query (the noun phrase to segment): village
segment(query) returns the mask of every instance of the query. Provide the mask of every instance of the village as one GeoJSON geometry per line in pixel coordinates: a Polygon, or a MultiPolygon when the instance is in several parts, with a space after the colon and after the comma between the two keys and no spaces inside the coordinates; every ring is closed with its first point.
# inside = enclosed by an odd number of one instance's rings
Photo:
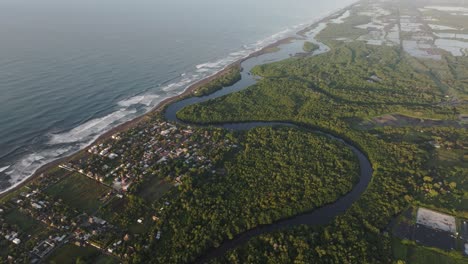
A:
{"type": "MultiPolygon", "coordinates": [[[[180,160],[189,167],[194,167],[206,169],[211,169],[213,165],[211,160],[203,154],[202,148],[233,147],[237,147],[228,141],[224,141],[219,144],[203,145],[210,140],[211,136],[206,132],[202,135],[195,135],[190,125],[182,130],[173,124],[166,122],[160,122],[142,130],[129,132],[130,136],[126,136],[123,138],[121,134],[116,134],[111,137],[111,141],[92,146],[87,151],[92,155],[87,160],[60,166],[65,169],[78,172],[105,184],[113,188],[118,192],[126,192],[134,182],[138,181],[142,178],[158,170],[158,166],[167,164],[171,161],[180,160]]],[[[180,174],[173,178],[177,183],[180,183],[180,174]]]]}
{"type": "MultiPolygon", "coordinates": [[[[76,158],[59,165],[47,175],[43,174],[34,181],[23,188],[0,207],[0,242],[8,253],[8,260],[20,262],[27,259],[31,263],[42,263],[57,251],[73,249],[82,248],[98,250],[102,255],[116,261],[131,257],[134,250],[133,243],[143,239],[149,229],[162,223],[161,213],[171,202],[166,198],[157,207],[139,203],[135,206],[132,201],[141,197],[145,198],[145,192],[161,197],[170,190],[177,187],[194,172],[201,173],[220,173],[214,167],[221,154],[239,148],[236,144],[225,136],[221,129],[194,129],[189,126],[176,125],[163,121],[157,121],[143,124],[123,133],[116,133],[108,139],[91,146],[76,158]],[[117,212],[126,208],[138,208],[139,215],[129,215],[123,221],[117,212]],[[153,189],[154,185],[147,182],[156,183],[156,187],[165,187],[153,189]]],[[[159,240],[163,235],[161,230],[155,230],[153,239],[159,240]]]]}

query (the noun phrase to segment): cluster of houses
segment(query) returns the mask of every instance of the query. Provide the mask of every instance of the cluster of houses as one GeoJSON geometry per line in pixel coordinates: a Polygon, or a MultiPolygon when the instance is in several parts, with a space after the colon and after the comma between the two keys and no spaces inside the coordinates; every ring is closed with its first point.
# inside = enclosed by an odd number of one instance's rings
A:
{"type": "Polygon", "coordinates": [[[68,207],[60,200],[56,201],[36,189],[28,193],[20,195],[23,197],[16,199],[18,207],[22,213],[26,214],[52,228],[59,230],[69,230],[78,224],[73,220],[73,216],[77,213],[68,207]]]}
{"type": "Polygon", "coordinates": [[[6,232],[2,230],[1,232],[1,236],[2,234],[6,240],[10,241],[15,244],[18,245],[22,242],[21,241],[18,237],[18,232],[11,230],[6,231],[6,232]]]}
{"type": "Polygon", "coordinates": [[[29,251],[29,255],[32,262],[39,262],[51,253],[56,248],[72,240],[76,245],[83,246],[90,245],[105,250],[96,245],[100,245],[93,241],[93,237],[108,232],[114,233],[113,226],[109,225],[105,220],[95,216],[90,217],[83,213],[81,215],[78,211],[70,209],[59,200],[55,201],[43,193],[38,188],[27,192],[22,193],[7,203],[0,210],[0,235],[6,240],[27,250],[22,238],[28,240],[38,234],[26,234],[21,232],[15,224],[9,224],[5,225],[6,221],[3,217],[4,214],[13,210],[17,210],[22,214],[38,221],[49,227],[48,236],[47,238],[36,242],[36,245],[29,251]]]}
{"type": "MultiPolygon", "coordinates": [[[[84,162],[66,165],[62,165],[68,169],[77,171],[89,177],[106,184],[119,192],[126,192],[133,183],[146,176],[154,173],[161,166],[163,166],[174,160],[181,160],[189,167],[201,168],[210,170],[213,166],[212,161],[205,155],[201,154],[200,149],[205,148],[206,149],[220,147],[215,144],[222,144],[226,147],[237,147],[228,140],[217,142],[211,140],[211,135],[207,132],[195,135],[193,130],[190,126],[186,127],[179,127],[166,121],[160,121],[139,130],[132,130],[124,134],[117,134],[113,135],[111,140],[92,146],[87,150],[92,156],[84,162]]],[[[176,185],[181,183],[181,179],[180,175],[174,175],[173,179],[176,185]]]]}
{"type": "Polygon", "coordinates": [[[107,248],[106,247],[107,241],[102,241],[98,238],[102,235],[114,234],[118,234],[115,227],[109,223],[105,220],[96,216],[89,216],[83,215],[80,227],[76,229],[73,233],[73,237],[75,242],[75,245],[80,246],[84,246],[89,245],[103,251],[108,251],[109,253],[113,253],[113,250],[107,250],[108,248],[112,249],[116,248],[111,245],[107,248]]]}
{"type": "MultiPolygon", "coordinates": [[[[116,134],[104,142],[92,146],[87,149],[88,154],[65,164],[58,166],[65,170],[82,174],[112,188],[109,192],[103,195],[100,199],[104,204],[113,197],[123,198],[130,186],[148,176],[153,175],[163,170],[168,171],[171,175],[165,176],[171,178],[176,186],[182,184],[185,175],[175,173],[174,167],[183,167],[187,170],[194,168],[214,172],[214,164],[210,157],[214,150],[238,148],[231,141],[222,137],[213,138],[214,134],[208,131],[199,131],[188,126],[177,126],[168,122],[160,121],[136,128],[121,134],[116,134]]],[[[70,207],[60,199],[55,199],[47,195],[44,190],[63,179],[63,172],[56,175],[42,175],[26,188],[26,191],[14,197],[0,208],[0,236],[15,245],[28,255],[33,262],[40,262],[58,248],[67,243],[72,243],[78,246],[92,246],[108,254],[118,256],[122,254],[129,255],[132,251],[128,243],[131,237],[105,220],[93,215],[91,216],[70,207]],[[6,224],[2,215],[13,210],[17,210],[22,214],[43,223],[48,228],[45,232],[47,239],[43,235],[33,234],[26,234],[14,224],[6,224]],[[27,246],[24,240],[34,241],[27,246]]],[[[163,233],[159,231],[152,235],[156,240],[160,240],[163,233]]],[[[142,225],[146,223],[142,216],[135,222],[142,225]]],[[[160,218],[153,215],[151,219],[155,222],[161,222],[160,218]]],[[[164,205],[169,206],[169,202],[165,201],[164,205]]]]}
{"type": "MultiPolygon", "coordinates": [[[[28,191],[22,193],[5,204],[6,210],[2,209],[1,212],[10,212],[13,210],[17,210],[22,214],[44,224],[52,230],[48,232],[48,236],[45,240],[39,241],[29,253],[32,262],[38,262],[47,255],[60,244],[66,243],[71,230],[78,224],[74,216],[78,213],[70,209],[60,201],[54,201],[49,197],[45,195],[38,189],[28,191]]],[[[8,222],[4,218],[0,217],[0,225],[7,228],[0,231],[4,238],[9,241],[18,246],[27,246],[22,244],[22,238],[29,240],[39,234],[28,234],[22,233],[14,223],[6,224],[8,222]]]]}

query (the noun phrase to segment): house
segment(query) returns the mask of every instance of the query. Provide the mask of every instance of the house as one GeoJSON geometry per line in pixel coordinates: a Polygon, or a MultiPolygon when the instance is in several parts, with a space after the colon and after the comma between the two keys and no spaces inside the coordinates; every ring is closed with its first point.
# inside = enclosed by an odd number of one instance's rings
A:
{"type": "Polygon", "coordinates": [[[60,242],[64,240],[66,236],[67,235],[63,235],[60,237],[57,236],[54,240],[58,242],[60,242]]]}
{"type": "Polygon", "coordinates": [[[119,155],[114,153],[110,153],[108,157],[111,159],[114,159],[118,157],[119,155]]]}
{"type": "Polygon", "coordinates": [[[5,235],[5,239],[12,241],[13,240],[16,238],[17,238],[18,234],[19,233],[13,232],[12,231],[9,235],[5,235]]]}
{"type": "Polygon", "coordinates": [[[166,157],[162,157],[161,159],[157,161],[157,164],[159,164],[168,160],[167,159],[166,157]]]}
{"type": "Polygon", "coordinates": [[[104,220],[94,216],[92,217],[90,217],[88,221],[88,222],[92,224],[95,223],[101,225],[105,225],[107,222],[104,220]]]}
{"type": "Polygon", "coordinates": [[[40,210],[38,209],[42,209],[42,206],[36,203],[32,203],[31,206],[35,209],[40,210]]]}
{"type": "Polygon", "coordinates": [[[432,146],[438,149],[442,147],[441,146],[438,142],[434,141],[430,141],[432,142],[429,142],[432,146]]]}
{"type": "Polygon", "coordinates": [[[161,131],[160,135],[164,136],[168,135],[171,131],[170,129],[166,129],[168,130],[161,131]]]}

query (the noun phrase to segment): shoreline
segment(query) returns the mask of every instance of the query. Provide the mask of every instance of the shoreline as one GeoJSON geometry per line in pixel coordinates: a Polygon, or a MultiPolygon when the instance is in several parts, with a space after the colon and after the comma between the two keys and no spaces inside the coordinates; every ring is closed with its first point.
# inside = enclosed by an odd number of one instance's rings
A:
{"type": "Polygon", "coordinates": [[[151,110],[144,114],[110,129],[97,137],[93,142],[84,148],[65,157],[59,158],[53,161],[47,163],[38,168],[34,173],[17,184],[15,184],[3,191],[0,191],[0,199],[5,197],[28,185],[31,182],[50,169],[58,165],[74,158],[82,153],[87,151],[90,147],[108,139],[108,138],[117,133],[125,131],[135,126],[141,122],[147,119],[152,115],[164,111],[168,105],[177,101],[193,95],[194,91],[225,74],[233,67],[240,67],[243,62],[251,58],[257,57],[267,53],[273,48],[277,48],[282,45],[301,38],[299,37],[305,37],[305,33],[309,31],[321,23],[326,22],[345,11],[352,8],[352,7],[361,1],[357,1],[329,14],[322,18],[320,18],[295,33],[296,36],[291,36],[280,39],[226,66],[226,67],[214,74],[198,81],[188,86],[182,93],[165,99],[160,102],[151,110]]]}

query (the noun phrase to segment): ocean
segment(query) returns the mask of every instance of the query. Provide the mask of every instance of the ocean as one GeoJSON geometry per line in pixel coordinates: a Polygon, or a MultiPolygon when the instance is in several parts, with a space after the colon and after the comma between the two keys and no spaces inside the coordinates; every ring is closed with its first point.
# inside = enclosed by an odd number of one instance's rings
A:
{"type": "Polygon", "coordinates": [[[79,1],[59,0],[28,1],[24,0],[1,0],[0,6],[0,191],[4,191],[30,176],[41,166],[51,161],[71,154],[85,147],[107,130],[147,112],[163,100],[181,93],[192,83],[214,74],[233,62],[278,40],[291,35],[320,18],[350,4],[356,0],[295,0],[289,1],[273,0],[237,1],[217,0],[136,0],[132,1],[112,0],[83,0],[79,1]]]}

